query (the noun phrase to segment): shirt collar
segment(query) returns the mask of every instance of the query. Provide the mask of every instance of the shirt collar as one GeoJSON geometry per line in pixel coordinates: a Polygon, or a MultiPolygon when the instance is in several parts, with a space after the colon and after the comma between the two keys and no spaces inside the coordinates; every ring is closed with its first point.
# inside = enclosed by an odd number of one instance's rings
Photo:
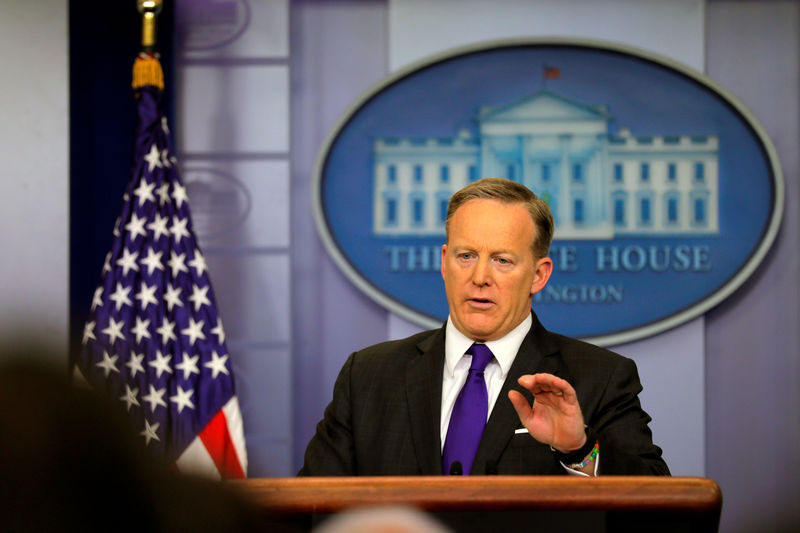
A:
{"type": "MultiPolygon", "coordinates": [[[[503,337],[486,343],[501,367],[502,376],[505,376],[510,369],[513,362],[525,337],[531,328],[532,322],[531,314],[528,314],[522,322],[503,337]]],[[[453,323],[451,317],[448,317],[446,327],[445,350],[445,370],[451,378],[454,374],[456,366],[467,350],[475,342],[457,329],[453,323]]]]}

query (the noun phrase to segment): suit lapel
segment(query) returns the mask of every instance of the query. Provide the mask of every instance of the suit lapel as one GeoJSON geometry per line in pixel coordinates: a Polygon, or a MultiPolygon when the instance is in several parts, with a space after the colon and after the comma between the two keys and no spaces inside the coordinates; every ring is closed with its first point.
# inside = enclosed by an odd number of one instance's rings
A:
{"type": "Polygon", "coordinates": [[[508,397],[508,392],[513,389],[522,392],[528,400],[532,402],[532,395],[516,382],[521,375],[545,372],[557,374],[558,370],[552,367],[553,358],[547,357],[555,352],[555,346],[547,336],[547,332],[539,322],[536,316],[532,311],[533,322],[529,332],[523,341],[507,375],[484,431],[473,465],[474,473],[480,475],[485,473],[486,466],[489,461],[497,462],[513,436],[516,429],[522,427],[518,416],[508,397]]]}
{"type": "Polygon", "coordinates": [[[415,453],[422,475],[442,475],[440,432],[442,377],[444,361],[444,327],[417,346],[419,354],[408,364],[406,374],[406,390],[410,422],[410,428],[415,453]]]}

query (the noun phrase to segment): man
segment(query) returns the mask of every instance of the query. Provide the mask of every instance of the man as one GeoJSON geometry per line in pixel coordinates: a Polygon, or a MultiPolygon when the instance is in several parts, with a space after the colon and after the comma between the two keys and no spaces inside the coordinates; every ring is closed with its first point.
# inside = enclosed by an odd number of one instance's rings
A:
{"type": "Polygon", "coordinates": [[[446,225],[447,243],[442,246],[441,270],[451,314],[443,328],[366,348],[350,356],[339,374],[331,401],[307,449],[301,475],[565,474],[585,475],[620,474],[669,475],[659,448],[652,443],[648,416],[641,408],[637,395],[642,390],[634,362],[604,349],[545,330],[531,309],[533,295],[545,287],[554,267],[547,255],[555,226],[548,206],[522,185],[499,178],[477,180],[454,194],[449,202],[446,225]]]}

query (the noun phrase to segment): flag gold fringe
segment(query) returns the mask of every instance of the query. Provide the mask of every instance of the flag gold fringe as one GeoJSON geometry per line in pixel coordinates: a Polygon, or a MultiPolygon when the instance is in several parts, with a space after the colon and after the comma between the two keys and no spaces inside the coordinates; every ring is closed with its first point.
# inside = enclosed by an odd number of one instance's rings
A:
{"type": "Polygon", "coordinates": [[[151,54],[141,53],[135,61],[133,68],[133,79],[132,86],[135,90],[145,86],[154,86],[163,91],[164,85],[164,78],[162,68],[157,57],[151,54]]]}

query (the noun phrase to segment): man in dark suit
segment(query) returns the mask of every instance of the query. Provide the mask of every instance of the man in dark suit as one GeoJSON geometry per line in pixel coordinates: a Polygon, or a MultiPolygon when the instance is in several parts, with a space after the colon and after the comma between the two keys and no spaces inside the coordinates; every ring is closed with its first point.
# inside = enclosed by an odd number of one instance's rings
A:
{"type": "Polygon", "coordinates": [[[554,230],[553,218],[547,205],[524,186],[507,180],[490,178],[476,181],[455,193],[449,202],[446,226],[447,242],[442,248],[442,271],[450,314],[443,328],[421,333],[406,339],[379,344],[352,354],[340,372],[332,399],[307,449],[301,475],[558,474],[593,475],[620,474],[669,475],[659,448],[652,443],[648,416],[641,408],[637,394],[642,390],[634,362],[607,350],[545,330],[531,310],[532,296],[545,287],[554,267],[547,255],[554,230]]]}

